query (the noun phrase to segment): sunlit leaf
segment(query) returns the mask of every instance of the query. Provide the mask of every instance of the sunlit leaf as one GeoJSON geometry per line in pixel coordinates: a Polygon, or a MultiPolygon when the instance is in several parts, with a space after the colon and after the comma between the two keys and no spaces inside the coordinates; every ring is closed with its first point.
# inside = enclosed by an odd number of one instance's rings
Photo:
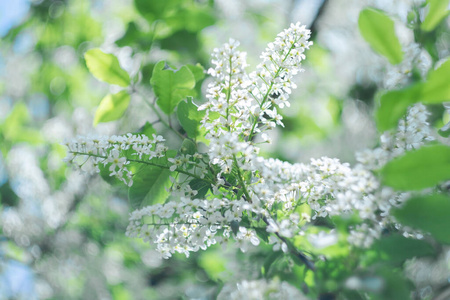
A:
{"type": "Polygon", "coordinates": [[[393,211],[393,214],[399,222],[405,225],[431,233],[432,236],[442,243],[450,244],[450,234],[449,230],[450,226],[450,197],[438,194],[437,194],[435,195],[415,197],[408,200],[403,207],[400,208],[393,211]]]}
{"type": "Polygon", "coordinates": [[[371,46],[374,50],[388,59],[391,64],[399,64],[403,59],[403,54],[401,45],[395,33],[394,26],[394,22],[382,11],[372,8],[366,8],[360,12],[358,23],[360,32],[364,38],[371,46]]]}
{"type": "Polygon", "coordinates": [[[450,179],[450,147],[443,145],[432,145],[423,147],[417,150],[410,151],[402,156],[391,161],[381,170],[381,174],[383,183],[399,190],[420,190],[425,188],[432,187],[445,180],[450,179]]]}
{"type": "Polygon", "coordinates": [[[198,137],[201,131],[201,124],[200,122],[205,115],[205,111],[198,111],[198,106],[193,103],[191,99],[187,99],[189,100],[180,102],[177,108],[177,116],[180,123],[183,128],[187,133],[189,137],[194,139],[198,137]]]}
{"type": "Polygon", "coordinates": [[[196,82],[200,81],[200,80],[204,79],[205,75],[205,71],[203,67],[203,66],[198,63],[196,65],[192,65],[190,64],[186,65],[190,70],[194,76],[196,82]]]}
{"type": "Polygon", "coordinates": [[[419,100],[428,103],[439,103],[447,101],[450,101],[450,86],[449,82],[450,74],[450,59],[448,59],[437,68],[436,70],[430,71],[427,80],[423,85],[419,100]]]}
{"type": "Polygon", "coordinates": [[[94,121],[94,126],[101,122],[107,122],[116,120],[120,118],[124,113],[127,109],[130,101],[130,96],[127,91],[122,91],[115,94],[109,94],[103,98],[98,107],[95,114],[94,121]]]}
{"type": "Polygon", "coordinates": [[[99,49],[91,49],[85,53],[86,64],[90,72],[98,79],[105,82],[125,87],[130,84],[130,78],[127,72],[121,68],[118,59],[113,54],[109,54],[105,53],[99,49]]]}
{"type": "Polygon", "coordinates": [[[155,93],[158,98],[157,103],[161,110],[167,114],[171,114],[180,101],[191,95],[195,91],[191,90],[195,87],[195,80],[194,76],[187,66],[182,66],[178,71],[173,70],[167,65],[165,61],[160,61],[154,68],[152,77],[150,81],[153,87],[155,93]]]}
{"type": "Polygon", "coordinates": [[[208,276],[214,280],[219,280],[225,271],[226,271],[227,259],[225,256],[223,256],[220,250],[216,251],[207,251],[203,253],[199,258],[198,263],[203,270],[208,274],[208,276]]]}
{"type": "Polygon", "coordinates": [[[5,139],[13,143],[25,142],[32,144],[40,144],[43,140],[40,131],[35,128],[33,128],[28,125],[31,121],[31,117],[28,109],[26,105],[22,102],[17,102],[12,110],[8,115],[0,126],[0,134],[2,134],[5,139]]]}
{"type": "Polygon", "coordinates": [[[449,6],[449,0],[427,0],[427,2],[429,9],[427,14],[424,20],[421,25],[421,29],[425,31],[431,31],[445,18],[449,15],[448,4],[449,6]]]}

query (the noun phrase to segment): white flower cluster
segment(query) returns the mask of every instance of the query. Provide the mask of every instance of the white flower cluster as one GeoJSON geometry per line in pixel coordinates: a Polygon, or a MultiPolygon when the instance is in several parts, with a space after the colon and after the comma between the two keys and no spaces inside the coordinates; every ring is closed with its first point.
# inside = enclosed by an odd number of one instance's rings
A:
{"type": "Polygon", "coordinates": [[[159,204],[145,207],[132,213],[130,217],[130,223],[127,228],[126,236],[137,237],[156,245],[156,249],[165,258],[170,258],[174,252],[183,253],[188,257],[190,252],[195,252],[201,249],[203,250],[212,245],[218,243],[225,247],[231,235],[233,235],[242,251],[245,252],[251,244],[257,246],[260,242],[256,235],[255,231],[238,225],[241,220],[247,203],[243,201],[232,201],[216,198],[212,200],[181,198],[181,202],[169,202],[163,205],[159,204]],[[236,229],[232,228],[231,224],[236,224],[236,229]]]}
{"type": "Polygon", "coordinates": [[[250,281],[245,280],[237,283],[227,283],[222,289],[217,298],[219,300],[239,300],[243,299],[254,300],[288,300],[292,299],[303,300],[309,299],[296,288],[284,281],[274,280],[268,281],[263,279],[250,281]]]}
{"type": "MultiPolygon", "coordinates": [[[[259,149],[253,146],[252,139],[255,134],[282,124],[282,118],[272,104],[278,105],[280,107],[289,106],[288,97],[295,85],[291,80],[294,75],[301,71],[301,62],[305,57],[304,52],[313,43],[308,40],[311,32],[297,22],[279,34],[274,42],[269,44],[266,50],[261,55],[263,62],[257,66],[257,71],[248,74],[245,72],[246,62],[246,54],[237,50],[238,42],[231,40],[220,49],[214,49],[212,63],[215,67],[207,72],[214,77],[215,81],[209,84],[207,92],[208,102],[200,106],[198,110],[207,110],[202,123],[208,133],[205,137],[211,141],[209,152],[212,163],[220,165],[223,172],[228,173],[236,162],[236,157],[239,153],[243,158],[243,166],[256,157],[259,149]]],[[[262,137],[264,141],[269,141],[268,136],[264,133],[262,137]]]]}
{"type": "MultiPolygon", "coordinates": [[[[167,148],[162,137],[154,135],[152,140],[141,134],[107,138],[80,138],[67,144],[70,153],[67,160],[83,159],[80,165],[85,166],[89,163],[99,172],[98,164],[109,165],[110,173],[128,184],[132,185],[132,173],[126,168],[130,162],[145,163],[178,172],[176,178],[172,178],[171,196],[178,200],[146,207],[134,211],[130,216],[127,236],[141,238],[155,245],[165,259],[176,253],[188,254],[218,243],[225,247],[229,239],[233,238],[240,249],[245,252],[251,245],[257,246],[260,242],[255,229],[263,226],[270,235],[269,242],[275,250],[290,251],[287,239],[305,234],[303,226],[312,220],[322,217],[357,213],[363,222],[351,230],[349,241],[360,247],[367,247],[380,236],[383,228],[393,225],[398,226],[389,214],[390,209],[400,205],[407,196],[382,187],[371,171],[380,168],[391,159],[409,150],[414,149],[433,139],[426,119],[428,113],[423,105],[417,104],[410,108],[405,119],[400,121],[397,132],[382,134],[380,148],[357,153],[359,164],[353,168],[337,159],[328,158],[312,159],[310,164],[293,164],[274,159],[267,159],[258,156],[259,149],[253,139],[259,134],[264,142],[270,141],[264,131],[283,124],[276,107],[289,106],[288,98],[295,85],[291,80],[294,75],[300,72],[305,50],[309,48],[310,31],[298,23],[280,33],[260,57],[264,60],[253,73],[246,74],[246,54],[237,50],[238,42],[231,40],[220,49],[214,49],[212,62],[213,66],[208,72],[215,80],[208,86],[206,103],[200,106],[198,110],[206,110],[205,116],[201,122],[207,133],[205,137],[210,141],[207,153],[166,157],[167,148]],[[192,179],[203,181],[212,188],[200,197],[189,185],[192,179]],[[299,215],[297,209],[302,205],[309,205],[314,215],[299,215]],[[153,159],[164,158],[156,163],[153,159]]],[[[307,237],[322,240],[318,245],[328,245],[338,240],[337,234],[333,233],[307,237]]]]}
{"type": "Polygon", "coordinates": [[[380,139],[380,147],[373,149],[369,149],[356,153],[357,160],[366,168],[372,170],[377,170],[384,166],[387,162],[396,157],[401,155],[406,151],[419,148],[425,143],[434,140],[427,118],[430,114],[423,104],[418,103],[410,107],[407,112],[406,118],[400,120],[396,132],[391,131],[383,133],[380,139]]]}
{"type": "Polygon", "coordinates": [[[86,171],[100,173],[99,165],[103,164],[104,166],[109,165],[110,176],[114,176],[129,186],[133,185],[132,172],[126,168],[130,161],[123,153],[132,149],[133,155],[140,159],[150,160],[154,158],[164,157],[168,148],[163,143],[165,139],[161,136],[153,135],[152,141],[145,135],[134,135],[129,133],[125,136],[113,136],[79,137],[70,141],[65,144],[68,148],[68,155],[65,159],[65,161],[72,163],[86,171]]]}
{"type": "MultiPolygon", "coordinates": [[[[432,134],[427,119],[429,113],[424,105],[419,103],[411,106],[408,110],[405,118],[400,120],[396,132],[385,132],[380,138],[380,147],[356,153],[356,157],[362,167],[368,170],[377,170],[382,168],[386,163],[395,158],[410,150],[419,148],[426,143],[435,139],[432,134]]],[[[390,215],[390,209],[401,206],[409,197],[409,193],[403,193],[395,192],[391,189],[386,187],[381,187],[371,193],[363,198],[371,204],[372,209],[369,215],[363,215],[361,210],[359,211],[361,218],[370,222],[370,225],[366,224],[362,224],[350,231],[349,241],[354,244],[361,247],[369,247],[375,239],[379,237],[384,228],[394,225],[396,229],[402,231],[405,236],[419,238],[423,236],[419,233],[413,232],[397,223],[395,219],[390,215]]]]}
{"type": "MultiPolygon", "coordinates": [[[[183,197],[181,202],[170,202],[165,204],[143,208],[132,213],[127,235],[152,241],[165,258],[177,251],[188,255],[190,251],[198,251],[218,242],[224,244],[232,235],[243,252],[251,245],[258,245],[260,242],[254,230],[239,224],[244,213],[252,223],[254,215],[267,216],[270,221],[268,230],[284,237],[292,237],[298,230],[299,219],[294,213],[288,221],[282,221],[279,226],[266,210],[270,205],[272,191],[276,191],[279,201],[291,201],[299,195],[294,186],[287,190],[281,189],[292,184],[292,178],[276,187],[272,184],[265,185],[266,179],[258,174],[264,161],[257,157],[258,148],[254,146],[252,139],[253,135],[281,123],[281,118],[272,104],[282,106],[287,105],[287,98],[295,84],[290,79],[301,70],[301,62],[304,58],[304,52],[312,44],[308,40],[311,32],[298,23],[278,35],[274,43],[270,43],[266,51],[262,54],[263,62],[257,67],[257,71],[250,74],[245,73],[246,61],[246,54],[237,50],[238,42],[231,40],[220,49],[215,49],[212,58],[213,68],[208,71],[216,80],[208,86],[207,97],[209,101],[198,108],[207,112],[201,124],[207,129],[206,138],[210,140],[208,155],[210,165],[220,167],[212,186],[212,192],[206,200],[192,199],[195,197],[183,197]],[[232,184],[226,180],[232,172],[235,179],[232,184]],[[246,172],[250,179],[242,177],[241,172],[246,172]],[[239,196],[238,190],[245,191],[239,196]],[[147,223],[148,218],[153,222],[147,223]]],[[[182,158],[168,159],[172,163],[171,170],[177,169],[176,165],[181,164],[182,158]]],[[[279,175],[272,173],[267,180],[271,182],[270,178],[279,175]]],[[[279,244],[280,248],[287,246],[279,244]]]]}
{"type": "MultiPolygon", "coordinates": [[[[319,159],[312,159],[310,164],[292,164],[274,159],[265,159],[258,157],[256,165],[259,171],[254,182],[249,188],[249,193],[252,197],[253,203],[258,203],[260,207],[270,210],[275,205],[279,205],[287,213],[292,212],[300,205],[307,203],[315,213],[313,218],[352,212],[353,209],[361,210],[361,214],[368,213],[369,208],[373,212],[371,206],[365,201],[360,201],[377,188],[379,184],[371,172],[360,167],[352,169],[347,163],[340,163],[338,159],[323,157],[319,159]]],[[[291,222],[296,219],[298,224],[298,218],[291,218],[291,222]]],[[[254,210],[260,214],[261,211],[254,210]]]]}
{"type": "Polygon", "coordinates": [[[412,43],[405,48],[403,61],[397,65],[389,65],[388,67],[387,74],[384,78],[384,84],[387,89],[391,89],[400,86],[405,86],[412,77],[414,68],[417,68],[423,78],[432,65],[432,60],[430,56],[426,50],[420,48],[418,44],[412,43]]]}

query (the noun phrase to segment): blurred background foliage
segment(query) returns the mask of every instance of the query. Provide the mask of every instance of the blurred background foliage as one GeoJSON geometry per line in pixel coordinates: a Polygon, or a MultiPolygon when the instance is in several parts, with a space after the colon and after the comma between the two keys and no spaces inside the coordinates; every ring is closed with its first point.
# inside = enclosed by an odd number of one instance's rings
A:
{"type": "MultiPolygon", "coordinates": [[[[161,261],[151,248],[140,241],[126,238],[124,234],[130,209],[125,189],[109,185],[100,179],[68,168],[62,160],[65,156],[64,140],[80,135],[136,133],[148,122],[158,119],[145,103],[151,98],[150,79],[155,64],[163,58],[175,66],[200,63],[206,70],[209,66],[209,53],[231,37],[240,41],[252,67],[258,63],[259,54],[274,36],[292,22],[300,21],[312,29],[315,45],[307,52],[306,71],[300,77],[297,90],[292,96],[292,107],[283,111],[286,128],[273,132],[274,143],[264,148],[264,154],[299,163],[325,155],[354,163],[354,151],[376,146],[376,131],[372,115],[375,95],[387,87],[385,74],[390,70],[389,61],[373,52],[360,36],[357,23],[359,12],[368,5],[384,9],[395,21],[397,33],[403,46],[419,41],[425,46],[433,64],[449,55],[450,36],[448,18],[429,33],[418,28],[424,9],[417,1],[345,0],[168,0],[164,1],[142,0],[0,0],[0,228],[0,299],[213,299],[224,281],[258,277],[261,264],[266,277],[276,275],[290,282],[303,281],[320,291],[340,289],[356,261],[343,242],[330,247],[327,260],[314,279],[304,268],[294,265],[281,254],[272,253],[271,246],[261,247],[248,254],[217,248],[197,253],[188,259],[178,255],[167,261],[161,261]],[[95,46],[115,55],[134,82],[130,106],[121,120],[93,125],[95,111],[104,95],[119,91],[116,87],[98,81],[87,71],[84,53],[95,46]]],[[[448,251],[427,262],[410,263],[418,299],[429,299],[450,277],[448,251]],[[425,275],[431,268],[433,276],[427,279],[425,275]]],[[[381,263],[377,270],[392,279],[392,285],[405,286],[405,277],[397,276],[381,263]]],[[[435,106],[432,122],[440,127],[448,119],[442,108],[435,106]]],[[[306,239],[299,237],[298,246],[313,252],[306,239]]],[[[377,251],[367,251],[367,262],[377,260],[377,251]]],[[[163,133],[166,129],[157,122],[154,127],[163,133]]],[[[404,262],[404,257],[391,257],[385,258],[404,262]]],[[[369,283],[372,274],[362,270],[369,283]]],[[[169,131],[169,143],[177,143],[169,131]]],[[[384,297],[395,297],[397,290],[384,297]]],[[[389,244],[376,245],[386,250],[389,244]]]]}

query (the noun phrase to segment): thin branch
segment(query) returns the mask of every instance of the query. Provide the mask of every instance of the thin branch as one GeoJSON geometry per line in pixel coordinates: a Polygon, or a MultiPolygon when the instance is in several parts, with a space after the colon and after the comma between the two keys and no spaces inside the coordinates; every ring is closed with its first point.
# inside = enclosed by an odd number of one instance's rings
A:
{"type": "MultiPolygon", "coordinates": [[[[298,259],[304,263],[307,268],[313,271],[316,269],[314,263],[310,261],[308,257],[300,251],[289,241],[284,237],[282,236],[277,232],[275,232],[275,235],[283,242],[287,245],[292,254],[294,254],[298,259]]],[[[264,215],[262,218],[264,222],[268,225],[269,225],[269,223],[266,217],[264,215]]]]}

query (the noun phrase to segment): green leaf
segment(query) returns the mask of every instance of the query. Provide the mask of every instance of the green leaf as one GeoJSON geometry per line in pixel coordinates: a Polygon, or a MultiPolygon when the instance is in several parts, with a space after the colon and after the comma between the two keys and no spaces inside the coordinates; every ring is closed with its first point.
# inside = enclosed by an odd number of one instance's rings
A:
{"type": "Polygon", "coordinates": [[[428,0],[427,2],[429,6],[429,10],[427,15],[426,15],[425,19],[421,25],[421,29],[425,31],[431,31],[444,19],[449,15],[449,11],[447,8],[449,4],[449,0],[428,0]]]}
{"type": "Polygon", "coordinates": [[[374,254],[370,260],[370,263],[378,263],[380,260],[389,262],[391,264],[397,265],[403,263],[406,259],[410,259],[416,257],[428,256],[433,255],[435,251],[431,245],[425,241],[406,238],[398,234],[395,234],[375,241],[371,248],[367,253],[371,252],[374,254]]]}
{"type": "Polygon", "coordinates": [[[416,102],[421,89],[421,84],[417,84],[400,90],[395,90],[384,93],[380,98],[378,108],[375,115],[378,130],[382,132],[397,126],[399,119],[403,117],[406,113],[408,107],[416,102]]]}
{"type": "Polygon", "coordinates": [[[193,103],[191,99],[179,103],[177,109],[177,116],[180,123],[183,128],[187,133],[190,138],[194,139],[198,137],[201,133],[201,125],[200,121],[202,120],[205,115],[205,111],[198,111],[198,107],[193,103]]]}
{"type": "Polygon", "coordinates": [[[189,182],[189,186],[190,186],[192,190],[196,190],[198,192],[196,196],[193,198],[201,199],[205,197],[205,196],[211,188],[211,186],[208,182],[201,179],[195,178],[189,182]]]}
{"type": "Polygon", "coordinates": [[[135,22],[129,22],[126,31],[123,36],[119,39],[115,41],[115,44],[121,47],[138,45],[142,49],[147,49],[151,47],[152,41],[152,33],[142,32],[138,27],[135,22]]]}
{"type": "Polygon", "coordinates": [[[130,78],[127,72],[121,68],[118,59],[113,54],[109,54],[105,53],[99,49],[91,49],[85,53],[86,64],[90,72],[98,79],[102,81],[124,87],[128,86],[130,83],[130,78]]]}
{"type": "Polygon", "coordinates": [[[129,188],[128,193],[130,204],[133,209],[140,208],[145,206],[164,202],[168,197],[170,193],[166,189],[172,185],[169,177],[171,173],[169,170],[149,165],[142,165],[133,177],[133,185],[129,188]]]}
{"type": "Polygon", "coordinates": [[[276,260],[280,259],[280,257],[284,256],[284,252],[280,251],[271,251],[271,252],[266,258],[264,261],[262,268],[261,266],[261,271],[263,275],[267,278],[269,277],[271,267],[274,263],[276,260]]]}
{"type": "Polygon", "coordinates": [[[269,242],[269,239],[268,239],[270,235],[271,234],[267,232],[265,228],[255,228],[255,231],[260,239],[267,243],[269,242]]]}
{"type": "Polygon", "coordinates": [[[111,163],[109,163],[105,165],[103,163],[99,163],[98,168],[99,166],[100,173],[99,173],[101,177],[104,181],[112,186],[122,188],[124,187],[124,183],[115,176],[110,176],[111,172],[109,170],[110,165],[111,167],[111,163]]]}
{"type": "Polygon", "coordinates": [[[169,26],[175,29],[185,29],[190,32],[196,33],[204,28],[212,25],[215,23],[215,19],[212,15],[212,12],[206,7],[201,7],[198,5],[190,5],[192,6],[183,7],[173,14],[167,17],[166,21],[169,26]]]}
{"type": "Polygon", "coordinates": [[[439,241],[446,244],[450,244],[450,234],[449,230],[450,226],[450,198],[447,196],[436,194],[435,195],[415,197],[408,200],[403,207],[393,211],[393,214],[400,223],[431,233],[431,235],[439,241]]]}
{"type": "Polygon", "coordinates": [[[190,70],[193,74],[196,82],[200,81],[200,80],[204,79],[205,75],[205,71],[202,65],[198,63],[196,65],[192,65],[190,64],[186,65],[190,70]]]}
{"type": "Polygon", "coordinates": [[[401,45],[395,33],[394,26],[394,22],[382,11],[372,8],[366,8],[360,12],[358,23],[360,32],[364,38],[371,46],[374,50],[388,59],[391,64],[399,64],[403,59],[403,54],[401,45]]]}
{"type": "Polygon", "coordinates": [[[211,279],[216,280],[223,279],[225,278],[221,278],[227,270],[226,266],[228,262],[226,257],[222,253],[221,251],[207,251],[202,253],[198,260],[199,265],[208,275],[211,279]]]}
{"type": "Polygon", "coordinates": [[[130,101],[130,95],[126,91],[122,91],[115,94],[109,94],[103,98],[98,107],[95,114],[94,121],[94,126],[102,122],[107,122],[116,120],[120,118],[124,113],[127,109],[130,101]]]}
{"type": "Polygon", "coordinates": [[[192,155],[196,153],[197,151],[197,146],[193,141],[188,139],[184,139],[181,146],[180,151],[181,153],[186,155],[187,154],[192,155]]]}
{"type": "Polygon", "coordinates": [[[145,135],[150,139],[152,139],[154,133],[156,136],[156,131],[153,127],[149,122],[146,122],[144,126],[137,131],[136,133],[140,134],[144,134],[145,135]]]}
{"type": "Polygon", "coordinates": [[[32,144],[38,144],[44,141],[43,140],[40,131],[35,128],[30,127],[26,126],[30,123],[31,117],[28,108],[25,103],[21,102],[17,102],[13,108],[0,126],[0,138],[3,134],[4,139],[14,143],[24,142],[32,144]]]}
{"type": "Polygon", "coordinates": [[[420,97],[420,101],[423,101],[425,103],[439,103],[443,102],[450,101],[450,86],[449,82],[450,74],[450,59],[448,59],[437,68],[429,73],[427,80],[424,84],[421,93],[420,97]]]}
{"type": "Polygon", "coordinates": [[[396,127],[399,119],[405,115],[407,108],[411,105],[420,101],[426,103],[435,104],[450,101],[450,84],[448,84],[448,78],[450,78],[450,60],[446,60],[439,68],[430,72],[426,82],[420,82],[403,89],[390,91],[385,93],[380,97],[379,106],[376,113],[377,126],[380,131],[384,131],[396,127]]]}
{"type": "MultiPolygon", "coordinates": [[[[381,293],[373,293],[369,292],[369,299],[377,300],[396,299],[408,300],[411,299],[411,293],[412,287],[408,286],[408,282],[404,276],[399,270],[395,270],[387,267],[377,272],[384,280],[384,285],[381,293]]],[[[373,287],[370,282],[366,282],[365,287],[373,287]]]]}
{"type": "Polygon", "coordinates": [[[168,66],[165,61],[160,61],[154,68],[152,77],[150,81],[155,93],[158,98],[157,103],[163,112],[169,115],[173,112],[178,103],[195,92],[192,90],[195,86],[195,77],[187,66],[183,66],[179,70],[175,71],[168,66]]]}
{"type": "MultiPolygon", "coordinates": [[[[448,138],[450,135],[450,127],[446,128],[444,128],[444,131],[442,128],[438,130],[439,135],[445,138],[448,138]]],[[[446,125],[445,127],[447,127],[446,125]]]]}
{"type": "Polygon", "coordinates": [[[200,46],[201,42],[197,33],[193,33],[189,31],[185,30],[180,30],[174,33],[168,34],[164,36],[161,34],[157,34],[160,39],[160,45],[161,49],[176,51],[179,55],[184,54],[188,55],[191,57],[197,57],[197,61],[201,59],[201,48],[200,46]]]}
{"type": "Polygon", "coordinates": [[[230,227],[231,229],[235,236],[236,235],[238,234],[240,225],[238,221],[234,220],[233,219],[230,223],[230,227]]]}
{"type": "Polygon", "coordinates": [[[381,171],[382,180],[384,184],[388,185],[398,190],[420,190],[426,188],[435,186],[442,181],[450,179],[450,147],[443,145],[433,145],[420,148],[420,149],[408,152],[402,156],[395,159],[386,164],[381,171]]]}
{"type": "Polygon", "coordinates": [[[168,12],[172,9],[179,5],[179,0],[163,0],[165,1],[134,0],[135,6],[139,13],[151,23],[156,20],[160,19],[164,19],[168,12]]]}

